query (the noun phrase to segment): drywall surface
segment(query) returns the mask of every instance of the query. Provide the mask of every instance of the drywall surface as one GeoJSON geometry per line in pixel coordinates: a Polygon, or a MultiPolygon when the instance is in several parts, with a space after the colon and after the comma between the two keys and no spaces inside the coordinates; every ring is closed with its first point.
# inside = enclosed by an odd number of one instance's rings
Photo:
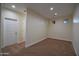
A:
{"type": "Polygon", "coordinates": [[[26,36],[26,19],[27,15],[25,14],[18,13],[19,23],[19,36],[18,43],[21,43],[25,41],[26,37],[25,34],[26,36]]]}
{"type": "Polygon", "coordinates": [[[76,7],[73,19],[73,45],[76,53],[79,57],[79,5],[76,6],[78,7],[76,7]]]}
{"type": "Polygon", "coordinates": [[[0,53],[1,51],[1,3],[0,5],[0,53]]]}
{"type": "Polygon", "coordinates": [[[40,41],[41,41],[46,38],[47,34],[47,30],[48,20],[47,20],[35,12],[29,9],[27,9],[27,19],[26,23],[27,21],[26,26],[26,33],[27,31],[26,36],[26,47],[27,47],[34,44],[39,42],[40,41]]]}
{"type": "MultiPolygon", "coordinates": [[[[5,8],[2,8],[2,14],[3,26],[3,46],[7,46],[14,43],[14,45],[17,41],[17,38],[15,43],[14,41],[16,40],[11,40],[7,41],[6,37],[7,38],[9,37],[7,35],[9,34],[6,34],[6,32],[7,28],[5,27],[4,26],[5,22],[8,22],[7,23],[6,27],[7,26],[8,27],[9,26],[8,23],[11,23],[5,20],[5,18],[10,18],[19,20],[18,19],[16,12],[10,10],[5,8]],[[8,41],[10,43],[7,43],[8,41]]],[[[14,24],[14,22],[11,22],[12,23],[14,24]]],[[[14,25],[16,26],[16,24],[14,25]]],[[[9,38],[11,39],[11,37],[9,38]]],[[[16,22],[16,21],[15,20],[15,22],[16,22]]],[[[13,28],[14,30],[14,27],[13,28]]],[[[17,27],[15,27],[15,28],[16,28],[17,27]]],[[[14,36],[14,38],[15,38],[15,37],[14,36]]],[[[13,39],[13,38],[12,37],[12,39],[13,39]]]]}
{"type": "Polygon", "coordinates": [[[49,27],[48,34],[48,38],[61,39],[61,40],[72,41],[72,19],[69,17],[64,17],[55,19],[56,21],[56,23],[54,25],[51,20],[49,23],[49,27]],[[70,19],[66,22],[68,23],[64,23],[64,19],[66,18],[70,19]]]}
{"type": "MultiPolygon", "coordinates": [[[[17,37],[16,42],[19,43],[24,41],[23,36],[20,35],[23,35],[24,30],[23,32],[22,28],[23,30],[23,22],[25,19],[25,15],[14,11],[13,10],[2,7],[2,11],[1,9],[2,15],[2,23],[3,21],[2,26],[3,27],[2,31],[3,35],[2,33],[3,37],[3,47],[7,45],[6,43],[5,45],[5,39],[6,41],[5,35],[6,37],[4,30],[3,31],[4,27],[4,21],[5,17],[10,18],[17,19],[18,25],[18,31],[17,35],[18,33],[17,37]],[[20,38],[22,39],[19,39],[20,38]]],[[[16,25],[15,24],[15,26],[16,26],[16,25]]],[[[11,43],[11,42],[10,41],[10,43],[11,43]]]]}

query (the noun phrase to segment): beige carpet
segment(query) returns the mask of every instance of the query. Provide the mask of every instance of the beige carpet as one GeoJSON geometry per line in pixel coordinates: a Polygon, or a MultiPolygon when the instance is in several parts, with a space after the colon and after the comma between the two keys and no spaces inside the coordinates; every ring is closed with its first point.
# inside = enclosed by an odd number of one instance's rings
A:
{"type": "MultiPolygon", "coordinates": [[[[3,52],[8,52],[9,54],[8,55],[12,56],[16,55],[14,56],[75,56],[76,55],[72,46],[72,43],[67,41],[60,40],[48,38],[38,43],[27,48],[22,47],[24,44],[24,42],[21,46],[21,47],[16,47],[18,48],[11,46],[12,47],[7,47],[3,49],[3,52]]],[[[16,45],[15,44],[15,46],[16,46],[16,45]]]]}

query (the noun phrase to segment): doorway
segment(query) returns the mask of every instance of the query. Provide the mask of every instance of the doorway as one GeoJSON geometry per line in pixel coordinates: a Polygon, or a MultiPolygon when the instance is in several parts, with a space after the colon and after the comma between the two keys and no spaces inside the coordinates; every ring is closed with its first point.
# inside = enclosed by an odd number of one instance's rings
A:
{"type": "Polygon", "coordinates": [[[17,19],[5,18],[4,21],[4,46],[7,46],[12,45],[17,43],[18,35],[18,24],[17,19]]]}
{"type": "Polygon", "coordinates": [[[11,54],[9,53],[13,54],[16,53],[22,49],[23,48],[25,48],[26,32],[26,14],[20,13],[21,12],[16,12],[12,10],[2,7],[1,12],[1,35],[2,39],[1,37],[2,42],[1,40],[2,44],[1,46],[2,54],[3,52],[6,56],[6,52],[7,53],[11,54]]]}

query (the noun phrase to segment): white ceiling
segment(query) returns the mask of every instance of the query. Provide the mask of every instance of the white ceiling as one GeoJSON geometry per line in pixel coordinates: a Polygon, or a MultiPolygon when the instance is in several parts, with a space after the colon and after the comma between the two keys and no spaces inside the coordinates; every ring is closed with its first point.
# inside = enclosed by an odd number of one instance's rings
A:
{"type": "Polygon", "coordinates": [[[13,10],[19,12],[24,13],[24,11],[26,8],[26,4],[20,3],[6,3],[1,5],[3,6],[1,7],[5,7],[13,10]],[[17,6],[14,8],[10,7],[13,5],[17,6]]]}
{"type": "Polygon", "coordinates": [[[34,10],[39,13],[45,17],[50,18],[51,13],[53,16],[56,11],[58,14],[56,17],[65,16],[72,15],[74,10],[75,4],[71,3],[73,4],[69,3],[29,3],[31,4],[27,3],[22,4],[24,3],[14,3],[16,4],[11,3],[13,4],[9,3],[11,4],[7,3],[5,4],[3,4],[3,6],[17,11],[20,12],[24,13],[24,10],[28,7],[34,10]],[[17,7],[13,9],[11,6],[11,5],[15,5],[17,7]],[[50,11],[51,6],[52,7],[55,9],[52,11],[50,11]]]}

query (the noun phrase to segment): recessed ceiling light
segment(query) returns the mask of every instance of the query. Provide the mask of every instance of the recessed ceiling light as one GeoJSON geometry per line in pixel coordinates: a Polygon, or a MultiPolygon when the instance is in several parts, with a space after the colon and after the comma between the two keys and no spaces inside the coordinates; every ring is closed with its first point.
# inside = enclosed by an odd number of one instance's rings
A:
{"type": "Polygon", "coordinates": [[[58,15],[58,13],[53,14],[56,15],[58,15]]]}
{"type": "Polygon", "coordinates": [[[51,12],[53,9],[54,8],[50,8],[51,12]]]}
{"type": "Polygon", "coordinates": [[[13,8],[15,8],[15,5],[10,6],[13,8]]]}

